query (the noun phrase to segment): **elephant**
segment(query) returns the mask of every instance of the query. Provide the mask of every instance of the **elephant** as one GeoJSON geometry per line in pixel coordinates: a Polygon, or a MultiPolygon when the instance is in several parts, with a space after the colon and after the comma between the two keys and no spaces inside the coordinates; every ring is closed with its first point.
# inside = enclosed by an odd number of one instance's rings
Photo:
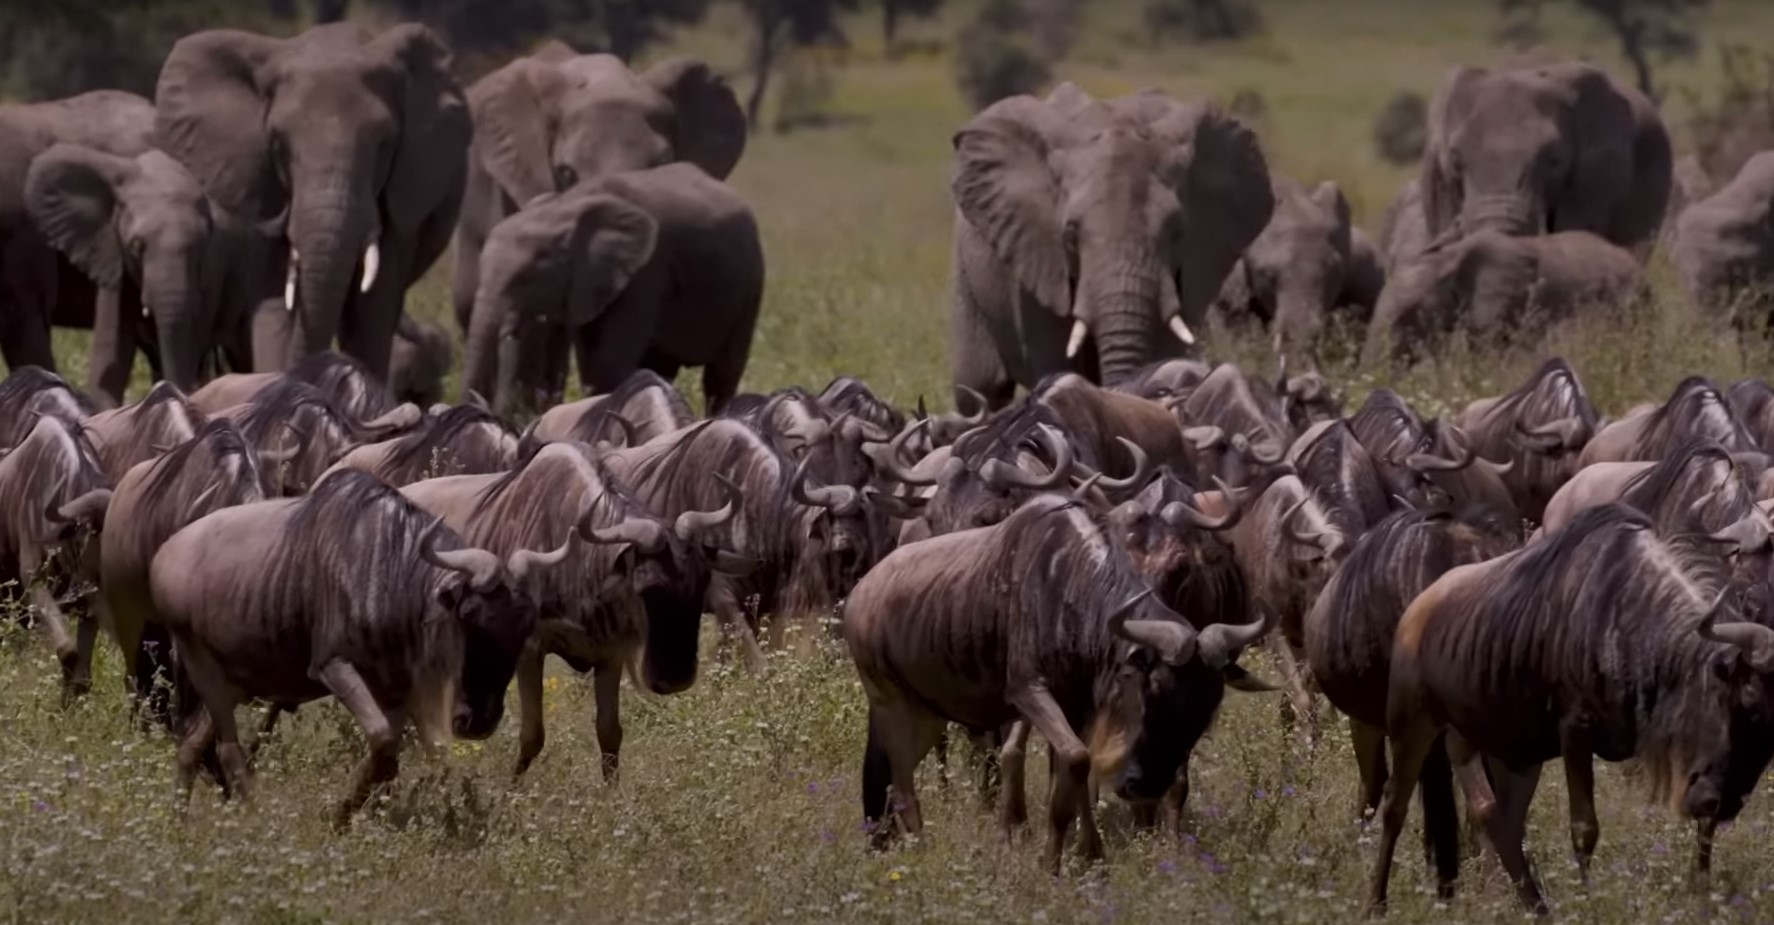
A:
{"type": "Polygon", "coordinates": [[[210,198],[247,222],[281,225],[288,248],[272,265],[250,310],[253,369],[274,372],[330,348],[334,340],[379,379],[387,379],[392,343],[407,288],[435,262],[447,245],[461,205],[472,126],[464,94],[451,73],[452,54],[430,28],[401,23],[375,36],[351,23],[316,26],[287,40],[234,30],[202,31],[178,40],[161,69],[156,94],[158,144],[195,176],[210,198]]]}
{"type": "Polygon", "coordinates": [[[138,327],[147,326],[157,349],[148,351],[155,376],[187,391],[195,388],[212,348],[222,351],[229,366],[240,368],[251,362],[244,307],[254,295],[254,274],[275,257],[276,241],[212,206],[195,179],[179,163],[158,149],[123,158],[80,144],[62,142],[35,157],[25,183],[26,210],[44,237],[97,286],[125,294],[100,308],[94,329],[113,332],[114,357],[123,374],[103,382],[106,399],[118,403],[138,345],[138,327]]]}
{"type": "Polygon", "coordinates": [[[1430,236],[1422,202],[1420,181],[1414,177],[1403,186],[1385,212],[1377,245],[1383,273],[1388,276],[1423,252],[1430,245],[1430,236]]]}
{"type": "Polygon", "coordinates": [[[451,370],[453,359],[453,343],[448,331],[434,322],[417,320],[404,311],[398,323],[393,343],[388,383],[389,392],[397,402],[409,402],[425,408],[442,400],[444,392],[444,381],[451,370]]]}
{"type": "Polygon", "coordinates": [[[1346,308],[1349,315],[1365,323],[1377,299],[1384,279],[1375,250],[1351,223],[1347,201],[1334,181],[1324,181],[1311,190],[1278,174],[1272,179],[1273,211],[1270,221],[1244,253],[1225,280],[1210,313],[1221,326],[1235,328],[1257,322],[1269,330],[1276,351],[1285,359],[1300,358],[1308,371],[1317,369],[1317,342],[1331,313],[1346,308]]]}
{"type": "Polygon", "coordinates": [[[1018,384],[1030,388],[1050,374],[1072,371],[1111,385],[1147,364],[1185,354],[1228,272],[1269,221],[1274,206],[1269,171],[1253,132],[1214,104],[1178,100],[1153,90],[1099,101],[1068,82],[1043,99],[1024,95],[1001,100],[976,115],[955,135],[951,192],[955,203],[950,352],[957,407],[970,412],[981,395],[992,409],[1008,404],[1018,384]]]}
{"type": "Polygon", "coordinates": [[[118,363],[119,341],[117,328],[109,323],[124,313],[117,305],[124,295],[114,289],[98,289],[48,242],[32,220],[26,204],[26,178],[34,158],[59,142],[77,143],[120,157],[134,157],[151,149],[156,119],[152,103],[133,93],[104,90],[44,103],[0,105],[0,352],[11,370],[34,365],[53,372],[57,368],[51,348],[50,326],[95,327],[86,391],[115,405],[127,383],[133,348],[122,352],[123,363],[118,363]]]}
{"type": "Polygon", "coordinates": [[[1678,219],[1671,256],[1689,300],[1697,307],[1714,311],[1755,309],[1759,328],[1769,325],[1774,292],[1774,150],[1752,156],[1729,183],[1688,207],[1678,219]]]}
{"type": "Polygon", "coordinates": [[[1490,229],[1518,235],[1584,230],[1644,255],[1659,232],[1672,182],[1672,152],[1668,133],[1651,100],[1586,62],[1528,62],[1491,69],[1462,67],[1451,70],[1431,105],[1429,139],[1421,164],[1420,181],[1427,231],[1432,240],[1490,229]]]}
{"type": "MultiPolygon", "coordinates": [[[[611,54],[580,55],[553,41],[536,54],[518,59],[474,82],[467,93],[476,135],[470,150],[465,199],[455,237],[452,289],[456,319],[466,335],[480,284],[481,252],[493,227],[539,195],[563,191],[578,181],[678,162],[694,163],[712,178],[725,181],[739,161],[747,140],[746,119],[732,89],[702,61],[676,56],[637,73],[611,54]]],[[[521,376],[527,391],[546,391],[546,383],[565,380],[568,349],[566,341],[538,341],[525,344],[521,376]]]]}
{"type": "Polygon", "coordinates": [[[1642,268],[1632,253],[1588,232],[1565,232],[1522,238],[1487,229],[1451,242],[1436,244],[1388,278],[1369,328],[1363,361],[1371,367],[1389,358],[1420,352],[1446,333],[1458,331],[1477,341],[1499,340],[1532,345],[1554,325],[1581,315],[1609,315],[1624,301],[1637,296],[1642,285],[1642,268]]]}
{"type": "MultiPolygon", "coordinates": [[[[736,393],[748,356],[764,287],[764,258],[753,213],[733,189],[688,162],[586,180],[561,193],[543,195],[494,227],[485,244],[466,351],[462,401],[475,391],[506,410],[520,403],[514,387],[524,341],[573,338],[578,349],[580,377],[588,393],[608,392],[643,367],[672,381],[681,366],[704,366],[703,385],[708,413],[718,414],[736,393]],[[526,328],[542,328],[541,338],[531,338],[526,328]]],[[[558,400],[562,382],[556,378],[544,403],[558,400]]]]}

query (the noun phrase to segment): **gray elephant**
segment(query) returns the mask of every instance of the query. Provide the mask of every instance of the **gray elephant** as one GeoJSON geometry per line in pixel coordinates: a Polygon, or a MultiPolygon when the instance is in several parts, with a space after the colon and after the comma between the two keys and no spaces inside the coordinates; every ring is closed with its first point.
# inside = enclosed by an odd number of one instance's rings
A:
{"type": "Polygon", "coordinates": [[[1693,305],[1714,311],[1734,310],[1734,314],[1754,309],[1761,324],[1768,324],[1774,293],[1774,150],[1752,156],[1728,184],[1687,208],[1678,219],[1672,255],[1681,283],[1693,305]]]}
{"type": "Polygon", "coordinates": [[[116,402],[127,382],[133,349],[122,350],[115,321],[122,312],[117,305],[123,296],[115,289],[99,290],[54,249],[36,227],[26,207],[26,177],[34,158],[58,142],[78,143],[122,157],[133,157],[151,148],[154,125],[153,104],[136,95],[118,91],[97,91],[53,102],[0,105],[0,352],[11,370],[34,365],[53,371],[56,367],[51,347],[50,326],[96,327],[88,376],[88,391],[116,402]]]}
{"type": "MultiPolygon", "coordinates": [[[[453,296],[457,320],[466,333],[480,284],[481,252],[493,227],[538,195],[562,191],[579,181],[676,162],[691,162],[715,179],[725,181],[742,155],[746,140],[746,119],[731,89],[702,62],[678,56],[636,73],[610,54],[578,55],[560,43],[552,43],[534,55],[518,59],[477,81],[467,92],[476,133],[469,157],[467,190],[455,241],[453,296]]],[[[527,342],[520,376],[527,391],[546,391],[546,383],[564,381],[568,352],[565,340],[527,342]]]]}
{"type": "Polygon", "coordinates": [[[417,320],[402,312],[393,343],[387,389],[395,400],[427,407],[442,400],[444,393],[444,382],[451,370],[454,354],[452,337],[443,327],[433,322],[417,320]]]}
{"type": "Polygon", "coordinates": [[[315,27],[287,40],[227,29],[200,32],[177,41],[161,70],[156,97],[158,142],[197,178],[210,198],[247,222],[282,224],[289,247],[286,260],[276,260],[252,305],[252,354],[256,370],[278,370],[329,348],[334,340],[379,378],[387,378],[392,342],[407,288],[433,264],[447,245],[460,208],[472,127],[465,98],[451,73],[451,54],[434,33],[419,24],[401,24],[375,36],[350,23],[315,27]]]}
{"type": "Polygon", "coordinates": [[[1423,210],[1420,181],[1414,177],[1402,187],[1385,212],[1377,247],[1384,274],[1388,276],[1423,252],[1431,244],[1426,215],[1423,210]]]}
{"type": "Polygon", "coordinates": [[[1224,327],[1235,329],[1257,323],[1268,329],[1277,352],[1286,359],[1300,359],[1306,368],[1316,368],[1317,343],[1330,314],[1341,309],[1364,323],[1371,314],[1384,280],[1374,247],[1351,224],[1348,204],[1336,183],[1327,180],[1310,190],[1278,174],[1272,181],[1274,204],[1271,220],[1228,274],[1210,314],[1224,327]]]}
{"type": "MultiPolygon", "coordinates": [[[[681,366],[702,366],[707,410],[717,414],[735,394],[747,360],[763,291],[764,262],[756,224],[749,206],[729,187],[686,162],[583,181],[563,193],[543,195],[495,227],[486,241],[466,352],[463,387],[492,399],[496,408],[525,404],[530,397],[514,394],[525,341],[574,339],[579,350],[581,379],[588,393],[610,392],[641,367],[672,380],[681,366]],[[525,329],[541,329],[540,339],[525,329]]],[[[541,404],[558,402],[562,381],[555,379],[541,404]]]]}
{"type": "Polygon", "coordinates": [[[1184,354],[1228,272],[1270,219],[1273,201],[1267,165],[1251,131],[1211,103],[1180,101],[1154,91],[1096,101],[1073,85],[1064,83],[1045,99],[1019,95],[997,102],[971,119],[954,137],[954,295],[951,308],[951,362],[958,406],[967,411],[975,402],[969,388],[998,408],[1010,402],[1017,384],[1030,387],[1050,374],[1072,370],[1111,384],[1147,363],[1184,354]]]}
{"type": "Polygon", "coordinates": [[[1632,253],[1588,232],[1564,232],[1531,237],[1510,236],[1496,231],[1481,231],[1455,241],[1436,244],[1400,268],[1386,282],[1369,328],[1363,363],[1374,366],[1389,358],[1418,354],[1446,333],[1459,332],[1479,343],[1504,342],[1532,345],[1557,323],[1582,315],[1607,317],[1624,301],[1636,296],[1642,283],[1641,267],[1632,253]]]}
{"type": "MultiPolygon", "coordinates": [[[[126,380],[138,343],[138,327],[146,326],[156,349],[148,350],[155,376],[186,390],[195,389],[211,349],[221,349],[229,366],[240,368],[249,363],[250,343],[246,337],[244,307],[253,296],[255,270],[273,258],[274,241],[212,205],[197,182],[175,159],[153,149],[133,158],[116,156],[80,144],[60,143],[34,158],[26,180],[26,209],[45,238],[100,288],[120,290],[124,296],[101,309],[94,328],[114,331],[115,356],[126,380]],[[105,317],[106,310],[123,317],[105,317]]],[[[108,399],[121,401],[121,382],[106,382],[108,399]]]]}
{"type": "Polygon", "coordinates": [[[1492,229],[1519,236],[1562,231],[1589,231],[1625,248],[1648,248],[1658,234],[1671,186],[1672,156],[1668,133],[1653,104],[1644,95],[1589,64],[1575,62],[1527,63],[1492,69],[1461,67],[1451,71],[1431,106],[1429,142],[1421,166],[1422,203],[1430,239],[1492,229]]]}

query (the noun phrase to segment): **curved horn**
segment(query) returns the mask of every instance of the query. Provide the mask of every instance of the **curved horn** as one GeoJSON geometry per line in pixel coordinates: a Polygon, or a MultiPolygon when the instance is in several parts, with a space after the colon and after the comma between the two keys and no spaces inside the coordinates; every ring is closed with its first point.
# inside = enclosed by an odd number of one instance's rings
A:
{"type": "Polygon", "coordinates": [[[1077,502],[1084,503],[1091,501],[1091,493],[1105,477],[1099,472],[1092,472],[1074,489],[1072,496],[1077,502]]]}
{"type": "Polygon", "coordinates": [[[510,556],[507,566],[514,579],[522,583],[530,574],[559,565],[567,559],[573,552],[579,538],[577,529],[569,529],[563,543],[555,549],[545,552],[526,549],[517,550],[510,556]]]}
{"type": "Polygon", "coordinates": [[[1215,623],[1202,630],[1199,635],[1198,650],[1203,660],[1211,669],[1222,670],[1232,663],[1243,649],[1254,644],[1264,636],[1269,628],[1268,620],[1261,620],[1253,623],[1239,624],[1215,623]]]}
{"type": "Polygon", "coordinates": [[[980,469],[981,478],[988,482],[1002,486],[1022,487],[1040,491],[1054,490],[1064,484],[1069,477],[1073,459],[1072,449],[1067,441],[1048,425],[1037,425],[1036,432],[1038,438],[1047,446],[1054,458],[1054,466],[1046,476],[1038,476],[1023,469],[1016,464],[995,458],[987,461],[980,469]]]}
{"type": "Polygon", "coordinates": [[[679,538],[688,542],[704,532],[728,522],[743,503],[743,495],[739,487],[724,475],[716,474],[717,479],[723,488],[726,498],[724,505],[713,511],[683,511],[674,522],[674,531],[679,538]]]}
{"type": "Polygon", "coordinates": [[[1139,491],[1150,481],[1154,470],[1148,455],[1139,445],[1123,437],[1116,438],[1134,461],[1134,473],[1126,478],[1117,479],[1104,476],[1100,473],[1096,473],[1097,484],[1104,493],[1115,494],[1139,491]]]}
{"type": "Polygon", "coordinates": [[[1119,606],[1108,618],[1108,628],[1112,634],[1129,642],[1156,650],[1167,663],[1177,666],[1186,662],[1196,653],[1198,640],[1195,631],[1184,622],[1168,620],[1128,620],[1127,616],[1143,601],[1154,593],[1151,588],[1147,588],[1119,606]]]}
{"type": "Polygon", "coordinates": [[[1548,451],[1561,448],[1576,449],[1584,439],[1585,424],[1579,416],[1568,416],[1536,427],[1528,427],[1517,420],[1516,431],[1522,438],[1523,445],[1535,450],[1548,451]]]}
{"type": "Polygon", "coordinates": [[[1067,359],[1074,358],[1081,348],[1088,333],[1088,327],[1082,319],[1075,319],[1066,345],[1065,355],[1067,359]]]}
{"type": "Polygon", "coordinates": [[[1746,654],[1753,668],[1759,672],[1767,672],[1774,668],[1774,630],[1756,623],[1746,622],[1734,622],[1718,624],[1716,620],[1727,593],[1722,590],[1695,631],[1705,640],[1736,646],[1746,654]]]}
{"type": "Polygon", "coordinates": [[[1264,465],[1274,465],[1282,461],[1285,457],[1285,450],[1273,452],[1260,451],[1257,444],[1249,441],[1247,436],[1245,446],[1241,448],[1244,453],[1257,463],[1264,465]]]}
{"type": "Polygon", "coordinates": [[[854,488],[842,485],[826,486],[813,486],[808,483],[807,461],[803,460],[794,473],[791,485],[791,494],[794,500],[808,506],[825,508],[841,516],[853,513],[859,502],[859,496],[854,488]]]}
{"type": "Polygon", "coordinates": [[[954,387],[957,393],[964,395],[973,400],[977,409],[973,415],[964,415],[956,414],[957,419],[970,426],[981,424],[986,416],[989,403],[983,394],[965,385],[957,383],[954,387]]]}
{"type": "Polygon", "coordinates": [[[1288,538],[1297,543],[1317,547],[1327,555],[1337,546],[1336,539],[1330,534],[1316,529],[1306,534],[1295,528],[1295,520],[1300,511],[1312,500],[1309,493],[1293,505],[1282,515],[1283,528],[1288,538]]]}
{"type": "MultiPolygon", "coordinates": [[[[596,412],[606,420],[614,422],[622,434],[622,447],[633,447],[639,445],[638,433],[633,423],[621,414],[607,408],[596,412]]],[[[608,445],[608,441],[599,441],[603,444],[608,445]]]]}
{"type": "Polygon", "coordinates": [[[55,509],[56,516],[48,518],[53,522],[82,522],[95,519],[102,520],[112,496],[112,490],[100,488],[89,491],[55,509]]]}
{"type": "Polygon", "coordinates": [[[1244,505],[1239,493],[1216,476],[1212,479],[1226,501],[1228,508],[1220,517],[1211,517],[1191,505],[1176,501],[1166,504],[1160,511],[1161,519],[1174,526],[1189,526],[1208,531],[1218,531],[1232,528],[1241,520],[1244,513],[1244,505]]]}
{"type": "Polygon", "coordinates": [[[1182,432],[1185,439],[1189,440],[1197,450],[1207,450],[1223,445],[1227,442],[1225,431],[1217,425],[1198,425],[1184,428],[1182,432]]]}
{"type": "Polygon", "coordinates": [[[359,432],[370,434],[383,435],[408,430],[420,424],[424,419],[424,412],[416,405],[409,402],[400,405],[382,415],[357,425],[359,432]]]}
{"type": "Polygon", "coordinates": [[[921,418],[903,430],[884,447],[877,445],[865,446],[864,451],[883,473],[895,480],[910,486],[926,486],[936,484],[940,475],[944,454],[932,453],[908,470],[901,463],[903,447],[915,434],[928,428],[929,418],[921,418]]]}
{"type": "Polygon", "coordinates": [[[1477,457],[1470,447],[1462,445],[1458,442],[1453,442],[1453,448],[1457,454],[1452,457],[1442,457],[1432,453],[1415,453],[1406,457],[1404,465],[1414,471],[1421,473],[1441,471],[1460,471],[1471,465],[1477,457]]]}
{"type": "Polygon", "coordinates": [[[952,457],[964,460],[970,451],[969,447],[972,442],[984,436],[986,429],[986,425],[977,425],[961,433],[950,445],[952,457]]]}
{"type": "Polygon", "coordinates": [[[758,414],[757,431],[773,446],[777,444],[779,435],[775,425],[775,412],[788,400],[789,392],[777,392],[767,399],[758,414]]]}
{"type": "Polygon", "coordinates": [[[183,522],[188,524],[198,519],[203,508],[218,494],[222,484],[218,482],[212,484],[188,505],[184,513],[183,522]]]}
{"type": "Polygon", "coordinates": [[[470,587],[477,592],[484,592],[490,589],[498,579],[502,563],[496,555],[485,550],[469,547],[447,551],[438,550],[435,546],[435,535],[444,523],[440,517],[426,531],[419,542],[419,552],[422,559],[435,567],[467,574],[470,578],[470,587]]]}

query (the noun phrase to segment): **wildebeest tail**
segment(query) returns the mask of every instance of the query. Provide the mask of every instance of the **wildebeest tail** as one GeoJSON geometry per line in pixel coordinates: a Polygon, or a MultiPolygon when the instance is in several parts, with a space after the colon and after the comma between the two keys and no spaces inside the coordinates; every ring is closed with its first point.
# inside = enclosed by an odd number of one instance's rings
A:
{"type": "Polygon", "coordinates": [[[1424,817],[1424,843],[1427,863],[1432,864],[1437,872],[1437,884],[1451,884],[1458,875],[1460,862],[1460,843],[1458,819],[1454,798],[1451,764],[1446,749],[1445,735],[1438,737],[1422,766],[1419,779],[1419,798],[1424,817]]]}

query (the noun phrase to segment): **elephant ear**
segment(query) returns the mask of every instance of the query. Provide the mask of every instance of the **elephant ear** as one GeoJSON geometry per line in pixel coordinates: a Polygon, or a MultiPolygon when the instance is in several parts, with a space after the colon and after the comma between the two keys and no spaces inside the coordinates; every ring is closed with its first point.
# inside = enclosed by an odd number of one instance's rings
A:
{"type": "Polygon", "coordinates": [[[578,211],[573,246],[570,250],[574,263],[572,289],[569,308],[574,326],[588,324],[625,290],[637,272],[653,257],[660,227],[652,215],[627,199],[607,193],[596,193],[579,200],[574,204],[578,211]]]}
{"type": "Polygon", "coordinates": [[[1428,142],[1421,164],[1419,194],[1429,237],[1433,240],[1447,233],[1454,227],[1463,206],[1462,181],[1453,162],[1453,153],[1450,149],[1452,121],[1467,105],[1466,98],[1488,72],[1479,68],[1457,67],[1449,72],[1432,103],[1428,123],[1428,142]]]}
{"type": "Polygon", "coordinates": [[[1147,116],[1154,139],[1167,147],[1165,174],[1183,209],[1183,227],[1175,245],[1180,310],[1186,321],[1198,324],[1237,260],[1271,220],[1275,200],[1271,176],[1253,131],[1212,103],[1184,103],[1158,93],[1142,93],[1133,98],[1140,103],[1133,111],[1147,116]]]}
{"type": "Polygon", "coordinates": [[[747,143],[747,121],[734,92],[704,61],[680,56],[670,58],[647,69],[642,76],[643,80],[672,101],[676,111],[671,140],[677,159],[695,164],[715,179],[726,179],[739,161],[747,143]]]}
{"type": "Polygon", "coordinates": [[[1058,214],[1059,184],[1048,162],[1055,117],[1045,102],[1021,95],[1000,101],[975,116],[954,137],[955,160],[951,191],[962,217],[988,244],[1001,262],[1012,268],[1019,283],[1049,309],[1063,317],[1070,313],[1070,278],[1058,214]]]}
{"type": "Polygon", "coordinates": [[[434,212],[441,200],[461,191],[466,172],[466,153],[472,134],[472,122],[463,90],[452,75],[452,55],[443,41],[427,26],[405,22],[376,37],[375,44],[390,51],[406,75],[400,138],[383,197],[390,215],[405,217],[416,224],[423,217],[434,212]]]}
{"type": "Polygon", "coordinates": [[[160,147],[186,167],[212,198],[231,213],[254,220],[269,218],[283,211],[286,195],[270,155],[270,140],[264,125],[265,106],[261,93],[261,72],[282,45],[282,40],[235,30],[210,30],[189,35],[175,43],[160,72],[156,92],[156,130],[160,147]]]}
{"type": "Polygon", "coordinates": [[[25,180],[25,205],[31,219],[45,238],[98,285],[113,290],[121,284],[123,269],[121,248],[114,218],[119,207],[118,188],[137,171],[135,162],[76,144],[57,143],[33,159],[25,180]]]}
{"type": "Polygon", "coordinates": [[[517,203],[523,204],[555,189],[549,157],[552,145],[550,129],[557,119],[557,96],[565,90],[568,82],[553,63],[521,58],[479,80],[468,92],[478,149],[483,166],[506,193],[517,203]]]}
{"type": "Polygon", "coordinates": [[[1320,208],[1333,217],[1335,228],[1333,232],[1333,243],[1339,254],[1347,255],[1351,248],[1351,218],[1349,206],[1337,183],[1331,180],[1324,180],[1311,192],[1311,198],[1320,208]]]}

